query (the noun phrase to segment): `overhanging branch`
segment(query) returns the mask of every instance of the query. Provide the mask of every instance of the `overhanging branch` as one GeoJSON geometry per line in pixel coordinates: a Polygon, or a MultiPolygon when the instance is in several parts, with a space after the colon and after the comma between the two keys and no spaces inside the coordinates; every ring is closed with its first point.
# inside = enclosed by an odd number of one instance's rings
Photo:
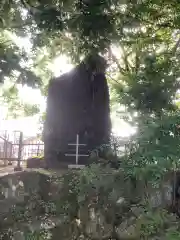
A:
{"type": "Polygon", "coordinates": [[[125,69],[120,66],[119,61],[117,58],[113,53],[111,48],[109,46],[108,50],[109,56],[116,64],[119,70],[122,74],[125,74],[126,70],[125,72],[125,69]]]}

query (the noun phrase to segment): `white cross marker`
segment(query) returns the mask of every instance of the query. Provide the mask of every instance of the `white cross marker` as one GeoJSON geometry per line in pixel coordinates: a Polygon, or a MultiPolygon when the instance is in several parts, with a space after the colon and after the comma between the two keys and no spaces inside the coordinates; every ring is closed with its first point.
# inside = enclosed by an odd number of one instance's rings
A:
{"type": "Polygon", "coordinates": [[[77,133],[76,138],[76,143],[71,143],[67,145],[72,146],[76,146],[76,153],[74,154],[65,154],[65,156],[75,156],[76,158],[76,167],[78,165],[78,161],[80,156],[88,157],[90,155],[83,154],[79,154],[79,146],[86,146],[86,144],[80,144],[79,141],[79,136],[77,133]]]}

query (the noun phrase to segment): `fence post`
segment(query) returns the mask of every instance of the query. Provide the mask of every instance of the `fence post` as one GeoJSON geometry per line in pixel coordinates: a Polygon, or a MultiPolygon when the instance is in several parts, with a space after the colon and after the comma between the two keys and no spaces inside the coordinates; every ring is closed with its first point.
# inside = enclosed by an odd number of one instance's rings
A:
{"type": "Polygon", "coordinates": [[[39,155],[40,149],[40,145],[38,143],[37,155],[38,157],[39,155]]]}
{"type": "Polygon", "coordinates": [[[12,155],[13,145],[9,145],[11,144],[7,145],[9,146],[9,155],[8,159],[9,157],[8,165],[12,165],[12,161],[9,159],[12,159],[12,155]]]}
{"type": "Polygon", "coordinates": [[[24,133],[20,132],[19,144],[18,153],[18,158],[17,165],[14,169],[14,171],[22,171],[21,162],[22,155],[23,141],[23,134],[24,133]]]}
{"type": "Polygon", "coordinates": [[[7,161],[8,163],[7,157],[8,159],[7,152],[7,130],[5,130],[4,139],[4,165],[7,166],[7,161]]]}

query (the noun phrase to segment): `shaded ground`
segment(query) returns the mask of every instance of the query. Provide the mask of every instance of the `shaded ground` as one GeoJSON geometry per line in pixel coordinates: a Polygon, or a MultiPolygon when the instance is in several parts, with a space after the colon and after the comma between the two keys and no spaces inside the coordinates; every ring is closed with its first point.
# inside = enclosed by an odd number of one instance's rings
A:
{"type": "Polygon", "coordinates": [[[12,166],[6,166],[8,167],[4,167],[0,168],[0,177],[13,173],[14,173],[14,167],[12,166]]]}

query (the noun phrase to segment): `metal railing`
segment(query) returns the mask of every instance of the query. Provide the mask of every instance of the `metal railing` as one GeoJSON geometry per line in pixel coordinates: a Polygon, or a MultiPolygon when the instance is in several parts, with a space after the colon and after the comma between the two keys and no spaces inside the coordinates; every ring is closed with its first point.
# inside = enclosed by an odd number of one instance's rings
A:
{"type": "Polygon", "coordinates": [[[4,131],[0,133],[0,160],[4,161],[4,165],[12,165],[13,161],[17,163],[15,169],[18,170],[22,170],[21,166],[22,162],[24,162],[29,158],[35,156],[44,155],[44,144],[41,142],[37,140],[31,141],[29,143],[27,138],[24,142],[23,137],[23,133],[19,131],[12,132],[4,131]]]}

